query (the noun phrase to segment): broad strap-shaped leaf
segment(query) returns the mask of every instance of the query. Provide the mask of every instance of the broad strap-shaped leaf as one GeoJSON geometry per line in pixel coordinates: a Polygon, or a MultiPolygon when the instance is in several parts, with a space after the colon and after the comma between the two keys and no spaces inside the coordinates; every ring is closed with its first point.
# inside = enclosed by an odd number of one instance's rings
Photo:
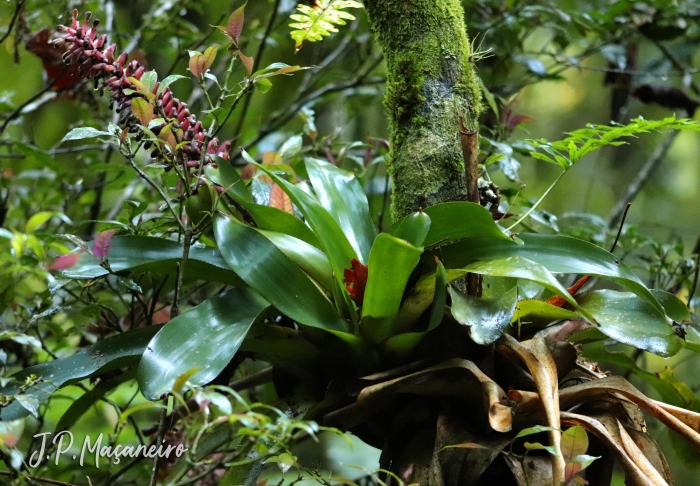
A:
{"type": "Polygon", "coordinates": [[[453,287],[449,288],[452,301],[451,312],[455,319],[462,324],[469,326],[469,332],[472,339],[478,344],[486,345],[494,343],[503,333],[510,323],[515,312],[517,301],[517,286],[499,297],[491,299],[478,298],[463,294],[453,287]]]}
{"type": "Polygon", "coordinates": [[[371,247],[376,234],[370,213],[367,198],[357,179],[353,173],[340,169],[326,162],[308,157],[305,161],[309,177],[315,193],[320,203],[331,215],[343,231],[358,256],[360,261],[364,263],[368,261],[371,247]]]}
{"type": "Polygon", "coordinates": [[[543,327],[555,321],[566,319],[580,319],[579,315],[572,311],[558,307],[541,300],[523,300],[518,302],[511,322],[515,325],[543,327]]]}
{"type": "Polygon", "coordinates": [[[661,356],[671,356],[679,352],[683,346],[683,341],[676,333],[664,314],[634,294],[624,293],[608,290],[598,290],[585,293],[577,298],[582,308],[595,317],[601,331],[612,339],[661,356]]]}
{"type": "Polygon", "coordinates": [[[194,369],[198,370],[187,380],[194,385],[202,385],[211,381],[225,368],[239,348],[253,323],[270,304],[255,291],[237,288],[209,299],[192,309],[178,316],[166,324],[149,343],[139,366],[138,379],[141,392],[148,399],[155,400],[171,390],[178,377],[194,369]]]}
{"type": "Polygon", "coordinates": [[[397,319],[402,297],[410,275],[418,263],[423,249],[412,245],[404,240],[382,233],[376,238],[370,254],[368,266],[368,278],[362,310],[361,330],[363,335],[374,342],[380,342],[392,336],[396,332],[397,319]]]}
{"type": "Polygon", "coordinates": [[[218,168],[207,167],[206,174],[211,180],[225,188],[228,195],[251,215],[258,227],[262,229],[284,233],[304,241],[316,247],[321,248],[317,238],[308,226],[297,217],[293,215],[274,207],[257,204],[252,194],[233,166],[226,160],[216,156],[218,168]]]}
{"type": "MultiPolygon", "coordinates": [[[[25,390],[25,394],[36,399],[40,404],[47,400],[57,389],[89,377],[123,367],[136,365],[139,361],[149,342],[162,326],[153,325],[143,328],[132,330],[103,340],[76,353],[69,357],[59,359],[29,367],[13,375],[14,382],[0,389],[0,395],[13,395],[18,393],[20,384],[28,377],[33,374],[41,381],[25,390]]],[[[22,406],[17,401],[13,401],[7,407],[0,409],[0,420],[6,421],[18,419],[29,415],[29,411],[22,406]]]]}
{"type": "Polygon", "coordinates": [[[223,257],[238,276],[280,311],[296,321],[309,326],[331,331],[350,332],[350,325],[341,318],[333,305],[313,283],[301,269],[270,241],[256,230],[230,217],[217,215],[214,221],[214,231],[223,257]]]}
{"type": "Polygon", "coordinates": [[[424,210],[433,223],[423,245],[428,246],[441,242],[452,242],[460,240],[481,237],[490,237],[509,241],[508,235],[504,234],[494,221],[490,212],[481,205],[470,202],[462,201],[458,202],[450,202],[428,207],[424,210]]]}
{"type": "Polygon", "coordinates": [[[343,292],[345,292],[342,280],[345,268],[349,266],[353,258],[359,258],[342,229],[333,217],[319,202],[316,198],[305,192],[299,187],[286,181],[263,165],[256,164],[258,168],[272,178],[274,182],[282,187],[302,213],[318,239],[324,251],[330,260],[336,278],[343,292]]]}
{"type": "MultiPolygon", "coordinates": [[[[118,236],[113,238],[109,252],[106,257],[112,272],[131,271],[149,271],[172,275],[176,274],[176,265],[182,260],[183,246],[177,242],[161,238],[141,236],[118,236]]],[[[191,248],[189,256],[185,266],[185,278],[189,280],[202,279],[238,286],[245,285],[228,266],[218,249],[195,247],[191,248]]],[[[74,279],[92,279],[110,274],[107,270],[100,265],[100,261],[87,253],[83,253],[76,264],[62,273],[64,277],[74,279]]]]}
{"type": "Polygon", "coordinates": [[[68,409],[61,417],[55,429],[55,433],[65,430],[69,430],[94,404],[104,398],[106,394],[110,392],[122,384],[128,381],[136,378],[137,368],[134,367],[125,372],[113,378],[105,380],[100,380],[92,389],[80,396],[77,400],[73,401],[68,409]]]}
{"type": "Polygon", "coordinates": [[[314,279],[327,290],[331,291],[333,282],[333,273],[327,257],[321,250],[299,239],[287,234],[263,230],[257,230],[279,248],[286,256],[314,279]]]}
{"type": "Polygon", "coordinates": [[[389,234],[398,238],[403,239],[415,246],[421,246],[423,245],[431,227],[431,218],[424,211],[420,211],[411,214],[399,221],[386,231],[389,234]]]}
{"type": "Polygon", "coordinates": [[[475,238],[447,245],[434,253],[439,256],[446,268],[463,268],[475,261],[502,259],[519,256],[538,263],[545,267],[549,272],[558,273],[584,274],[611,280],[628,289],[649,303],[663,314],[663,308],[654,296],[634,273],[611,253],[594,245],[579,239],[555,235],[521,234],[517,236],[522,240],[523,244],[496,238],[475,238]]]}

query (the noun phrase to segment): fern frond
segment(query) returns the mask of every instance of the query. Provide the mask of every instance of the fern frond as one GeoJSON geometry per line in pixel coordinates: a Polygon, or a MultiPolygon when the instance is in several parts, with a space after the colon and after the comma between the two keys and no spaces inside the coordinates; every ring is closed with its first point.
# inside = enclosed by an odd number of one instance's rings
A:
{"type": "Polygon", "coordinates": [[[348,8],[363,8],[362,4],[356,1],[348,0],[316,0],[314,6],[302,5],[296,6],[299,13],[291,15],[291,19],[297,22],[288,25],[294,29],[291,33],[291,37],[296,41],[296,51],[300,50],[305,41],[314,42],[319,41],[333,32],[338,32],[337,25],[346,25],[346,20],[354,20],[355,18],[351,13],[342,10],[348,8]]]}

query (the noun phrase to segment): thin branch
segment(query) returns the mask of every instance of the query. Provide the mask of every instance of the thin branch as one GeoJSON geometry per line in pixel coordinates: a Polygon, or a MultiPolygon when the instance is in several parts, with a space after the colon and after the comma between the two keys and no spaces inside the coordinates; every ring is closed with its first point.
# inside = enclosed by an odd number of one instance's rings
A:
{"type": "MultiPolygon", "coordinates": [[[[258,71],[266,46],[268,40],[274,28],[274,24],[277,16],[281,0],[276,0],[271,14],[266,29],[255,57],[252,72],[254,73],[258,71]]],[[[252,92],[247,95],[236,127],[232,139],[237,139],[240,134],[244,124],[250,105],[253,96],[252,92]]]]}
{"type": "Polygon", "coordinates": [[[626,207],[623,214],[621,219],[616,237],[609,253],[613,253],[616,248],[623,229],[624,223],[626,219],[627,215],[632,203],[630,202],[629,202],[626,207]]]}
{"type": "MultiPolygon", "coordinates": [[[[156,444],[156,449],[160,448],[163,442],[167,427],[167,407],[168,403],[169,395],[166,395],[163,401],[164,406],[161,411],[161,414],[159,422],[158,432],[156,444]]],[[[153,462],[152,473],[150,481],[149,486],[156,486],[157,480],[157,476],[159,457],[156,453],[156,455],[153,462]]]]}
{"type": "Polygon", "coordinates": [[[18,1],[14,14],[8,26],[7,31],[0,40],[1,45],[11,34],[13,30],[15,22],[16,22],[24,6],[26,0],[18,1]]]}
{"type": "Polygon", "coordinates": [[[663,141],[655,150],[650,157],[645,163],[635,178],[629,185],[624,195],[618,202],[608,216],[608,227],[611,228],[618,224],[629,203],[632,203],[643,187],[663,161],[671,146],[680,132],[675,131],[666,135],[663,141]]]}
{"type": "MultiPolygon", "coordinates": [[[[73,483],[70,483],[62,481],[36,476],[31,475],[23,474],[23,477],[30,481],[34,481],[46,484],[54,485],[59,486],[77,486],[73,483]]],[[[8,471],[0,471],[0,476],[13,477],[12,473],[8,471]]]]}

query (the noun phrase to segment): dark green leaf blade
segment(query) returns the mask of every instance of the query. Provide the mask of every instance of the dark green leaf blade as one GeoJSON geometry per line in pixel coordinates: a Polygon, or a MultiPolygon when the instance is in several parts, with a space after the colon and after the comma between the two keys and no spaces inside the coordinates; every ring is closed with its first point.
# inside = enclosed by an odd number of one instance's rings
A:
{"type": "Polygon", "coordinates": [[[349,332],[350,328],[347,322],[340,317],[332,304],[300,269],[271,242],[257,231],[230,217],[219,215],[214,219],[214,231],[223,257],[231,267],[248,285],[259,293],[280,311],[302,324],[327,330],[349,332]]]}
{"type": "Polygon", "coordinates": [[[368,262],[370,250],[376,234],[370,214],[367,198],[357,179],[353,173],[340,169],[326,162],[308,157],[305,161],[310,180],[320,204],[327,210],[338,224],[362,262],[368,262]]]}
{"type": "Polygon", "coordinates": [[[519,245],[513,241],[494,238],[475,238],[447,245],[436,252],[447,268],[464,268],[474,261],[481,260],[503,259],[514,256],[519,256],[537,262],[553,273],[585,274],[611,280],[627,288],[649,303],[659,311],[664,312],[662,307],[654,296],[634,273],[613,255],[605,250],[582,240],[558,235],[522,234],[518,236],[525,244],[519,245]]]}
{"type": "Polygon", "coordinates": [[[505,331],[509,325],[514,314],[517,302],[517,286],[497,298],[489,299],[478,298],[463,294],[450,285],[449,290],[452,300],[451,312],[455,319],[462,324],[469,326],[469,334],[477,344],[486,345],[494,343],[505,331]]]}
{"type": "Polygon", "coordinates": [[[599,325],[600,331],[616,341],[636,347],[664,357],[672,356],[680,351],[683,346],[683,340],[675,333],[666,316],[648,303],[633,294],[606,290],[598,290],[585,293],[578,297],[579,305],[589,313],[594,316],[599,325]]]}
{"type": "Polygon", "coordinates": [[[460,201],[440,204],[428,207],[424,211],[430,218],[432,222],[429,232],[423,244],[429,246],[442,241],[453,241],[481,237],[490,237],[503,240],[509,240],[508,236],[501,231],[494,221],[490,212],[480,205],[469,202],[460,201]]]}
{"type": "MultiPolygon", "coordinates": [[[[1,389],[0,394],[11,395],[18,393],[19,387],[18,383],[22,383],[27,377],[33,374],[43,381],[27,389],[25,394],[37,399],[40,405],[59,388],[92,376],[119,368],[137,364],[151,339],[162,326],[155,325],[126,332],[103,340],[78,352],[71,356],[29,367],[13,375],[15,382],[1,389]]],[[[6,421],[13,420],[27,416],[30,413],[15,400],[7,407],[0,409],[0,420],[6,421]]]]}
{"type": "Polygon", "coordinates": [[[374,342],[380,342],[390,337],[395,333],[399,309],[404,291],[410,275],[418,263],[423,250],[410,244],[404,240],[383,233],[378,235],[371,249],[368,266],[368,277],[362,311],[361,329],[363,334],[374,342]]]}
{"type": "Polygon", "coordinates": [[[240,346],[253,323],[270,304],[253,290],[239,288],[211,298],[167,323],[150,342],[140,364],[138,372],[138,380],[141,391],[146,398],[153,400],[170,391],[178,377],[195,368],[200,369],[187,380],[194,385],[203,385],[215,378],[228,364],[240,346]]]}

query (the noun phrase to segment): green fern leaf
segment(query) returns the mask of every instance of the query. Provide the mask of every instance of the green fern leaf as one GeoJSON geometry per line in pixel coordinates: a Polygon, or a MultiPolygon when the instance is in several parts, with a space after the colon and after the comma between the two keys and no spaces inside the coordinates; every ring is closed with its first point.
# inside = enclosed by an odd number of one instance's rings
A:
{"type": "Polygon", "coordinates": [[[288,25],[294,29],[291,33],[291,37],[296,41],[296,51],[300,50],[305,41],[314,42],[319,41],[333,32],[338,32],[337,25],[346,25],[346,20],[355,20],[353,15],[343,10],[347,8],[363,8],[362,4],[356,1],[348,0],[316,0],[314,6],[302,5],[296,6],[299,13],[291,15],[291,19],[297,22],[288,25]]]}

